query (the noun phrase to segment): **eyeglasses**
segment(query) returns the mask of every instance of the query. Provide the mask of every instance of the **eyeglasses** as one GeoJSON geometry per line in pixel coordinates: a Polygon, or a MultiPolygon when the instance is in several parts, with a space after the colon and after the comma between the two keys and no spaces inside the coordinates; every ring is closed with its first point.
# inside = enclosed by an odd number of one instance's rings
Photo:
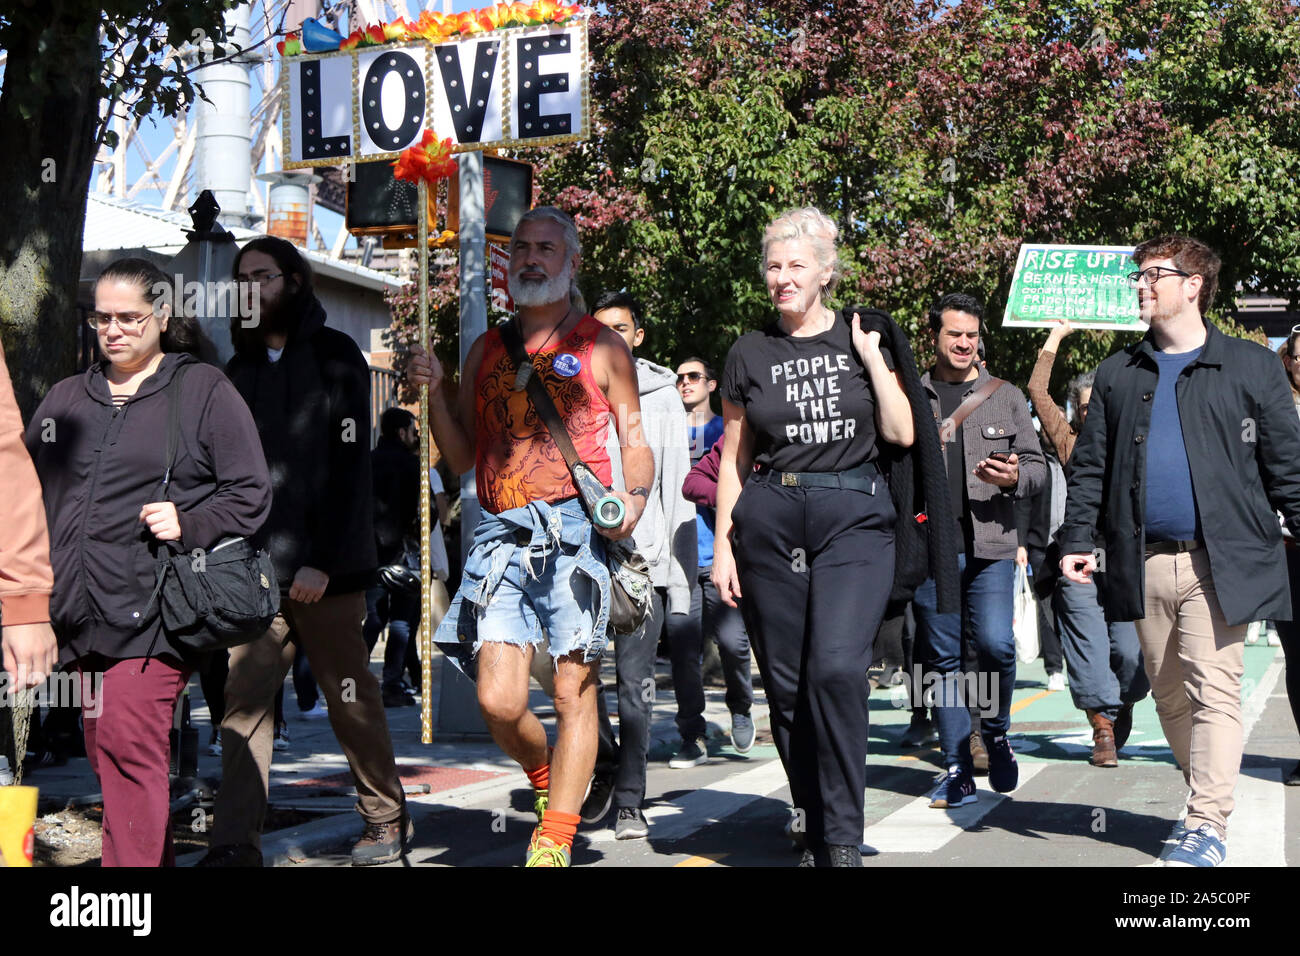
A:
{"type": "Polygon", "coordinates": [[[285,273],[269,273],[262,271],[258,271],[245,275],[236,276],[237,281],[242,282],[265,283],[277,278],[283,277],[285,273]]]}
{"type": "Polygon", "coordinates": [[[699,371],[691,371],[684,373],[677,373],[676,380],[679,385],[686,381],[693,383],[697,383],[703,380],[704,374],[699,371]]]}
{"type": "Polygon", "coordinates": [[[1145,277],[1148,287],[1152,286],[1162,278],[1169,275],[1187,278],[1194,274],[1183,271],[1166,267],[1153,266],[1146,269],[1135,271],[1128,274],[1127,278],[1131,284],[1136,285],[1145,277]]]}
{"type": "Polygon", "coordinates": [[[119,328],[123,333],[130,334],[140,331],[144,323],[152,316],[152,312],[133,314],[129,313],[115,314],[92,312],[87,316],[87,326],[97,331],[107,331],[112,323],[116,322],[119,328]]]}

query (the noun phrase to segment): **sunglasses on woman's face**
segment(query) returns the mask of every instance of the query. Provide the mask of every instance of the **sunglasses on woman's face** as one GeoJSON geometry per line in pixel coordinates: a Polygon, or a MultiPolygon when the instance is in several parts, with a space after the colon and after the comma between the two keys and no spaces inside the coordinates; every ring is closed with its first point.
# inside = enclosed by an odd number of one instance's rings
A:
{"type": "Polygon", "coordinates": [[[699,383],[703,378],[703,373],[699,371],[691,371],[683,373],[678,373],[676,379],[678,386],[684,382],[699,383]]]}

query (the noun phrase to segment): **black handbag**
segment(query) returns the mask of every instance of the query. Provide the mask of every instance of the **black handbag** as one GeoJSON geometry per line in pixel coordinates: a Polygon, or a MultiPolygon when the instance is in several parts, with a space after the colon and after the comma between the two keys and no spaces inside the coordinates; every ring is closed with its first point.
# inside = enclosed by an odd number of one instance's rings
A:
{"type": "Polygon", "coordinates": [[[403,538],[403,550],[397,561],[380,567],[377,572],[381,584],[391,593],[402,594],[418,598],[421,594],[422,583],[420,571],[421,565],[421,553],[418,541],[408,536],[403,538]]]}
{"type": "MultiPolygon", "coordinates": [[[[159,551],[153,600],[157,600],[163,630],[169,642],[185,653],[200,653],[236,647],[254,640],[266,632],[279,610],[279,588],[271,558],[266,549],[257,549],[244,537],[227,537],[208,550],[185,553],[177,541],[168,541],[159,551]]],[[[181,383],[188,366],[180,366],[170,384],[166,471],[163,476],[161,500],[168,500],[171,477],[180,441],[180,403],[181,383]]]]}
{"type": "MultiPolygon", "coordinates": [[[[653,591],[649,566],[643,557],[624,541],[606,541],[606,564],[611,578],[609,628],[616,635],[630,635],[640,630],[650,615],[653,591]]],[[[584,507],[590,516],[594,503],[583,491],[599,484],[591,470],[579,457],[565,426],[544,383],[534,370],[519,332],[512,320],[499,327],[502,340],[519,374],[524,370],[526,391],[534,407],[565,460],[584,507]]]]}

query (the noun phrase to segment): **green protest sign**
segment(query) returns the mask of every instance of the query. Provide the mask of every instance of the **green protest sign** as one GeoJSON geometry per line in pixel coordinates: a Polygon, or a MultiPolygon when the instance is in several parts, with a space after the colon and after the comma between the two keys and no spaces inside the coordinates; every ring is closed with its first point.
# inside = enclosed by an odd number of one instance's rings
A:
{"type": "Polygon", "coordinates": [[[1075,327],[1145,331],[1147,326],[1139,317],[1137,293],[1126,277],[1136,268],[1131,257],[1133,247],[1038,244],[1023,244],[1020,248],[1002,327],[1054,327],[1060,319],[1068,319],[1075,327]]]}

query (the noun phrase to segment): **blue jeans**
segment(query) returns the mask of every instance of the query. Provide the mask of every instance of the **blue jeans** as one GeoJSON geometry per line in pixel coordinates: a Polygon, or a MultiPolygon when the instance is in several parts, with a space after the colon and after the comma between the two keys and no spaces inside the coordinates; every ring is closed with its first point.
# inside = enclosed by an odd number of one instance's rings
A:
{"type": "Polygon", "coordinates": [[[981,731],[987,738],[1007,734],[1016,673],[1016,656],[1013,633],[1015,564],[1012,559],[988,560],[957,555],[962,587],[962,613],[938,614],[936,583],[930,578],[918,588],[913,599],[920,655],[927,672],[935,672],[935,710],[945,767],[970,761],[968,741],[971,732],[970,701],[977,701],[981,717],[981,731]],[[962,619],[968,621],[968,633],[975,644],[979,667],[972,688],[962,674],[962,619]]]}
{"type": "Polygon", "coordinates": [[[599,659],[606,645],[611,583],[603,540],[595,531],[576,497],[552,505],[539,501],[497,514],[484,512],[475,528],[460,587],[434,635],[434,642],[472,679],[477,677],[473,659],[483,643],[538,646],[546,636],[554,660],[578,652],[586,664],[599,659]]]}
{"type": "Polygon", "coordinates": [[[382,678],[382,688],[389,692],[401,691],[402,675],[406,665],[406,655],[411,634],[418,632],[422,606],[417,596],[390,592],[384,586],[379,585],[366,590],[367,615],[362,630],[368,649],[372,650],[386,622],[389,629],[385,653],[382,678]]]}
{"type": "Polygon", "coordinates": [[[1082,710],[1093,710],[1115,721],[1122,706],[1142,700],[1150,689],[1135,625],[1131,622],[1106,622],[1095,583],[1079,584],[1071,582],[1062,575],[1057,582],[1053,596],[1053,608],[1070,678],[1070,691],[1075,706],[1082,710]]]}
{"type": "Polygon", "coordinates": [[[678,732],[684,741],[707,736],[702,668],[703,637],[707,631],[717,640],[726,684],[726,704],[731,713],[749,714],[753,700],[749,639],[740,609],[730,607],[722,602],[711,581],[711,565],[699,567],[692,588],[690,611],[685,615],[668,615],[667,624],[675,695],[678,707],[676,721],[678,732]]]}

